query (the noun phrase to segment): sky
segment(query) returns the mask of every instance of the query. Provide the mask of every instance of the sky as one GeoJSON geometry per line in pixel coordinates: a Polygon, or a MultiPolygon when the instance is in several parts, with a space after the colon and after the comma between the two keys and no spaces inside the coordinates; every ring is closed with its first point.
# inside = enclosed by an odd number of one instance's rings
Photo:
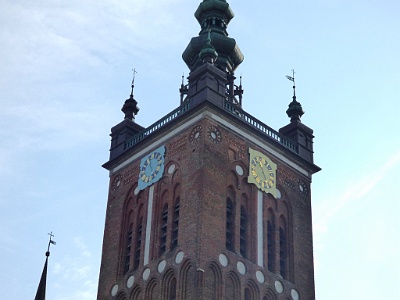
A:
{"type": "MultiPolygon", "coordinates": [[[[129,97],[133,67],[137,70],[134,93],[140,109],[135,121],[144,127],[148,126],[178,106],[181,75],[188,76],[188,69],[180,57],[192,37],[197,36],[200,28],[193,15],[201,0],[73,0],[69,1],[51,0],[1,0],[0,21],[0,183],[0,283],[0,294],[16,300],[34,299],[43,266],[50,231],[58,244],[51,247],[46,298],[54,300],[87,300],[96,298],[108,187],[108,172],[100,166],[109,159],[110,128],[122,120],[121,104],[129,97]]],[[[400,299],[400,179],[399,96],[400,77],[399,0],[259,0],[249,1],[229,0],[235,17],[228,26],[230,36],[235,38],[245,57],[235,74],[243,77],[243,109],[276,130],[290,122],[285,113],[292,96],[292,83],[285,78],[295,68],[297,98],[305,111],[301,121],[314,130],[314,162],[323,169],[313,176],[312,191],[316,298],[320,300],[378,300],[400,299]]]]}

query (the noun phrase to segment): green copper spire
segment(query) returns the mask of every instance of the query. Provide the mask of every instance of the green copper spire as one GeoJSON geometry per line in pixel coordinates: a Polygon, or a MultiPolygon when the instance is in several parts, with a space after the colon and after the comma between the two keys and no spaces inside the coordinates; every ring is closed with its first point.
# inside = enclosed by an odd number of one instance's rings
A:
{"type": "Polygon", "coordinates": [[[207,43],[202,49],[199,54],[199,58],[204,62],[214,63],[218,56],[218,54],[213,46],[212,47],[211,40],[211,30],[209,30],[208,33],[207,43]]]}
{"type": "Polygon", "coordinates": [[[234,15],[228,3],[224,0],[203,0],[196,11],[195,16],[201,26],[201,30],[199,36],[192,38],[182,56],[190,71],[193,71],[204,63],[202,57],[205,51],[210,54],[210,52],[212,46],[218,55],[215,59],[214,63],[218,68],[231,74],[244,59],[243,55],[236,43],[235,39],[228,37],[227,26],[234,15]],[[208,42],[211,38],[212,44],[208,42]]]}

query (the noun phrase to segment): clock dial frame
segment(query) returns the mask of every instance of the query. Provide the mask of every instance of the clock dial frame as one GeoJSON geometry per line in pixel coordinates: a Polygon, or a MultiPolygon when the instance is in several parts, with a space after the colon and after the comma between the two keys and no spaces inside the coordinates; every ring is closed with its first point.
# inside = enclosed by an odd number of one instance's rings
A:
{"type": "Polygon", "coordinates": [[[251,164],[251,173],[254,178],[256,185],[260,187],[258,188],[265,189],[270,189],[274,187],[276,183],[275,178],[274,170],[273,169],[269,162],[263,157],[259,156],[256,156],[252,159],[251,164]]]}
{"type": "Polygon", "coordinates": [[[192,131],[190,135],[189,140],[192,144],[193,143],[200,139],[202,132],[202,127],[201,125],[197,125],[192,131]]]}
{"type": "Polygon", "coordinates": [[[164,160],[165,148],[166,147],[162,146],[143,158],[142,159],[140,165],[138,185],[140,191],[147,187],[158,181],[162,177],[164,170],[164,160]]]}
{"type": "Polygon", "coordinates": [[[114,179],[112,185],[112,190],[115,191],[122,185],[122,180],[123,178],[121,174],[118,174],[114,179]]]}
{"type": "Polygon", "coordinates": [[[249,148],[250,159],[249,164],[249,170],[248,183],[254,183],[259,190],[272,194],[276,199],[278,194],[276,187],[276,173],[277,165],[273,162],[265,155],[258,151],[249,148]]]}
{"type": "Polygon", "coordinates": [[[222,139],[221,133],[218,129],[217,127],[213,126],[209,126],[207,130],[208,137],[209,137],[212,142],[216,143],[220,143],[222,139]]]}
{"type": "Polygon", "coordinates": [[[302,180],[300,178],[297,182],[298,185],[297,186],[298,192],[304,197],[306,197],[307,196],[309,192],[308,193],[308,188],[307,184],[302,180]]]}

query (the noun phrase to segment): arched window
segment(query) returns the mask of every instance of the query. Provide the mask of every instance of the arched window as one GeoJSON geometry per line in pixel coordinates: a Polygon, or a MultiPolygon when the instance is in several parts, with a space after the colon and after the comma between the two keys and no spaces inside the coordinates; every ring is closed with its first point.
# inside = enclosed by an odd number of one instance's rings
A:
{"type": "Polygon", "coordinates": [[[150,300],[155,300],[159,298],[159,294],[157,282],[156,282],[155,278],[152,278],[147,285],[145,293],[146,294],[145,299],[150,300]]]}
{"type": "Polygon", "coordinates": [[[226,277],[225,292],[225,300],[234,300],[238,299],[238,292],[239,294],[238,285],[239,285],[237,280],[234,279],[237,279],[232,276],[233,275],[228,275],[227,279],[226,277]]]}
{"type": "Polygon", "coordinates": [[[143,217],[142,217],[139,212],[139,220],[137,226],[136,236],[135,247],[135,252],[133,269],[136,270],[139,266],[141,251],[142,241],[143,223],[143,217]]]}
{"type": "Polygon", "coordinates": [[[178,197],[175,202],[173,214],[172,232],[171,235],[171,250],[173,250],[177,248],[178,242],[179,221],[180,203],[180,198],[178,197]]]}
{"type": "Polygon", "coordinates": [[[177,284],[176,279],[177,278],[173,277],[170,282],[169,284],[168,291],[168,295],[167,299],[170,300],[176,300],[176,286],[177,284]]]}
{"type": "Polygon", "coordinates": [[[226,249],[230,251],[234,251],[234,208],[232,200],[228,197],[227,199],[226,206],[226,249]]]}
{"type": "Polygon", "coordinates": [[[213,261],[207,269],[206,269],[204,277],[205,281],[205,286],[208,287],[204,290],[203,295],[203,299],[220,299],[222,290],[221,291],[222,285],[222,275],[220,267],[215,263],[213,261]]]}
{"type": "Polygon", "coordinates": [[[245,300],[253,300],[251,296],[251,292],[249,288],[245,288],[244,299],[245,300]]]}
{"type": "Polygon", "coordinates": [[[275,224],[274,215],[271,209],[268,210],[267,223],[267,265],[268,269],[271,273],[275,271],[275,249],[276,245],[275,240],[275,230],[274,232],[275,224]]]}
{"type": "Polygon", "coordinates": [[[244,258],[248,258],[247,243],[248,245],[247,237],[248,231],[247,233],[248,219],[246,210],[243,205],[242,207],[241,205],[240,216],[240,252],[243,257],[244,258]]]}
{"type": "Polygon", "coordinates": [[[131,249],[132,245],[133,227],[133,223],[130,223],[129,228],[127,233],[126,242],[125,252],[124,269],[124,274],[125,274],[129,271],[130,267],[131,249]]]}
{"type": "Polygon", "coordinates": [[[287,271],[286,273],[287,267],[287,243],[285,229],[281,227],[279,229],[279,241],[280,249],[279,253],[280,257],[279,261],[280,263],[280,274],[285,280],[287,277],[287,271]]]}
{"type": "Polygon", "coordinates": [[[164,204],[161,214],[160,227],[160,234],[159,251],[159,255],[162,255],[166,250],[167,236],[168,216],[168,204],[164,204]]]}
{"type": "Polygon", "coordinates": [[[277,298],[274,292],[269,288],[270,289],[267,289],[265,296],[264,295],[263,300],[276,300],[277,298]]]}
{"type": "Polygon", "coordinates": [[[133,289],[130,299],[135,300],[141,299],[142,294],[141,291],[140,287],[138,286],[137,286],[133,289]]]}

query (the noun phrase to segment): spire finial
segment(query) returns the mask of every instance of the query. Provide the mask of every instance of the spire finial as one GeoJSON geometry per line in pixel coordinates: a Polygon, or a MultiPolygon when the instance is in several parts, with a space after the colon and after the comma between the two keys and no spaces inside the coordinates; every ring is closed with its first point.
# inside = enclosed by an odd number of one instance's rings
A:
{"type": "Polygon", "coordinates": [[[46,254],[47,258],[50,254],[50,244],[56,245],[56,242],[53,240],[52,239],[54,236],[51,231],[49,234],[48,232],[49,237],[49,241],[47,250],[46,254]]]}
{"type": "Polygon", "coordinates": [[[132,69],[133,73],[133,77],[131,85],[131,95],[129,96],[133,97],[134,84],[135,78],[135,74],[138,72],[134,69],[136,68],[132,69]]]}
{"type": "Polygon", "coordinates": [[[135,75],[137,73],[136,69],[132,69],[133,73],[133,76],[131,86],[131,93],[129,99],[126,100],[121,110],[123,111],[125,115],[125,119],[133,121],[136,114],[138,113],[139,109],[137,106],[137,101],[134,99],[133,94],[134,87],[135,75]]]}
{"type": "Polygon", "coordinates": [[[211,43],[211,31],[212,30],[208,29],[208,33],[206,45],[204,45],[199,54],[200,59],[204,62],[203,63],[207,62],[213,64],[216,60],[218,56],[218,54],[215,49],[211,43]]]}
{"type": "Polygon", "coordinates": [[[293,68],[292,71],[292,76],[286,76],[286,78],[293,82],[293,100],[289,105],[289,107],[287,111],[286,112],[289,117],[290,117],[292,123],[293,122],[297,121],[301,122],[300,119],[304,112],[300,103],[296,101],[296,97],[295,90],[296,86],[295,85],[295,72],[293,68]]]}
{"type": "Polygon", "coordinates": [[[207,43],[207,44],[211,46],[211,32],[210,28],[208,28],[207,43]]]}
{"type": "Polygon", "coordinates": [[[293,96],[295,100],[296,95],[295,94],[295,73],[294,69],[290,70],[292,71],[292,76],[286,76],[286,78],[293,82],[293,94],[294,92],[293,96]]]}

